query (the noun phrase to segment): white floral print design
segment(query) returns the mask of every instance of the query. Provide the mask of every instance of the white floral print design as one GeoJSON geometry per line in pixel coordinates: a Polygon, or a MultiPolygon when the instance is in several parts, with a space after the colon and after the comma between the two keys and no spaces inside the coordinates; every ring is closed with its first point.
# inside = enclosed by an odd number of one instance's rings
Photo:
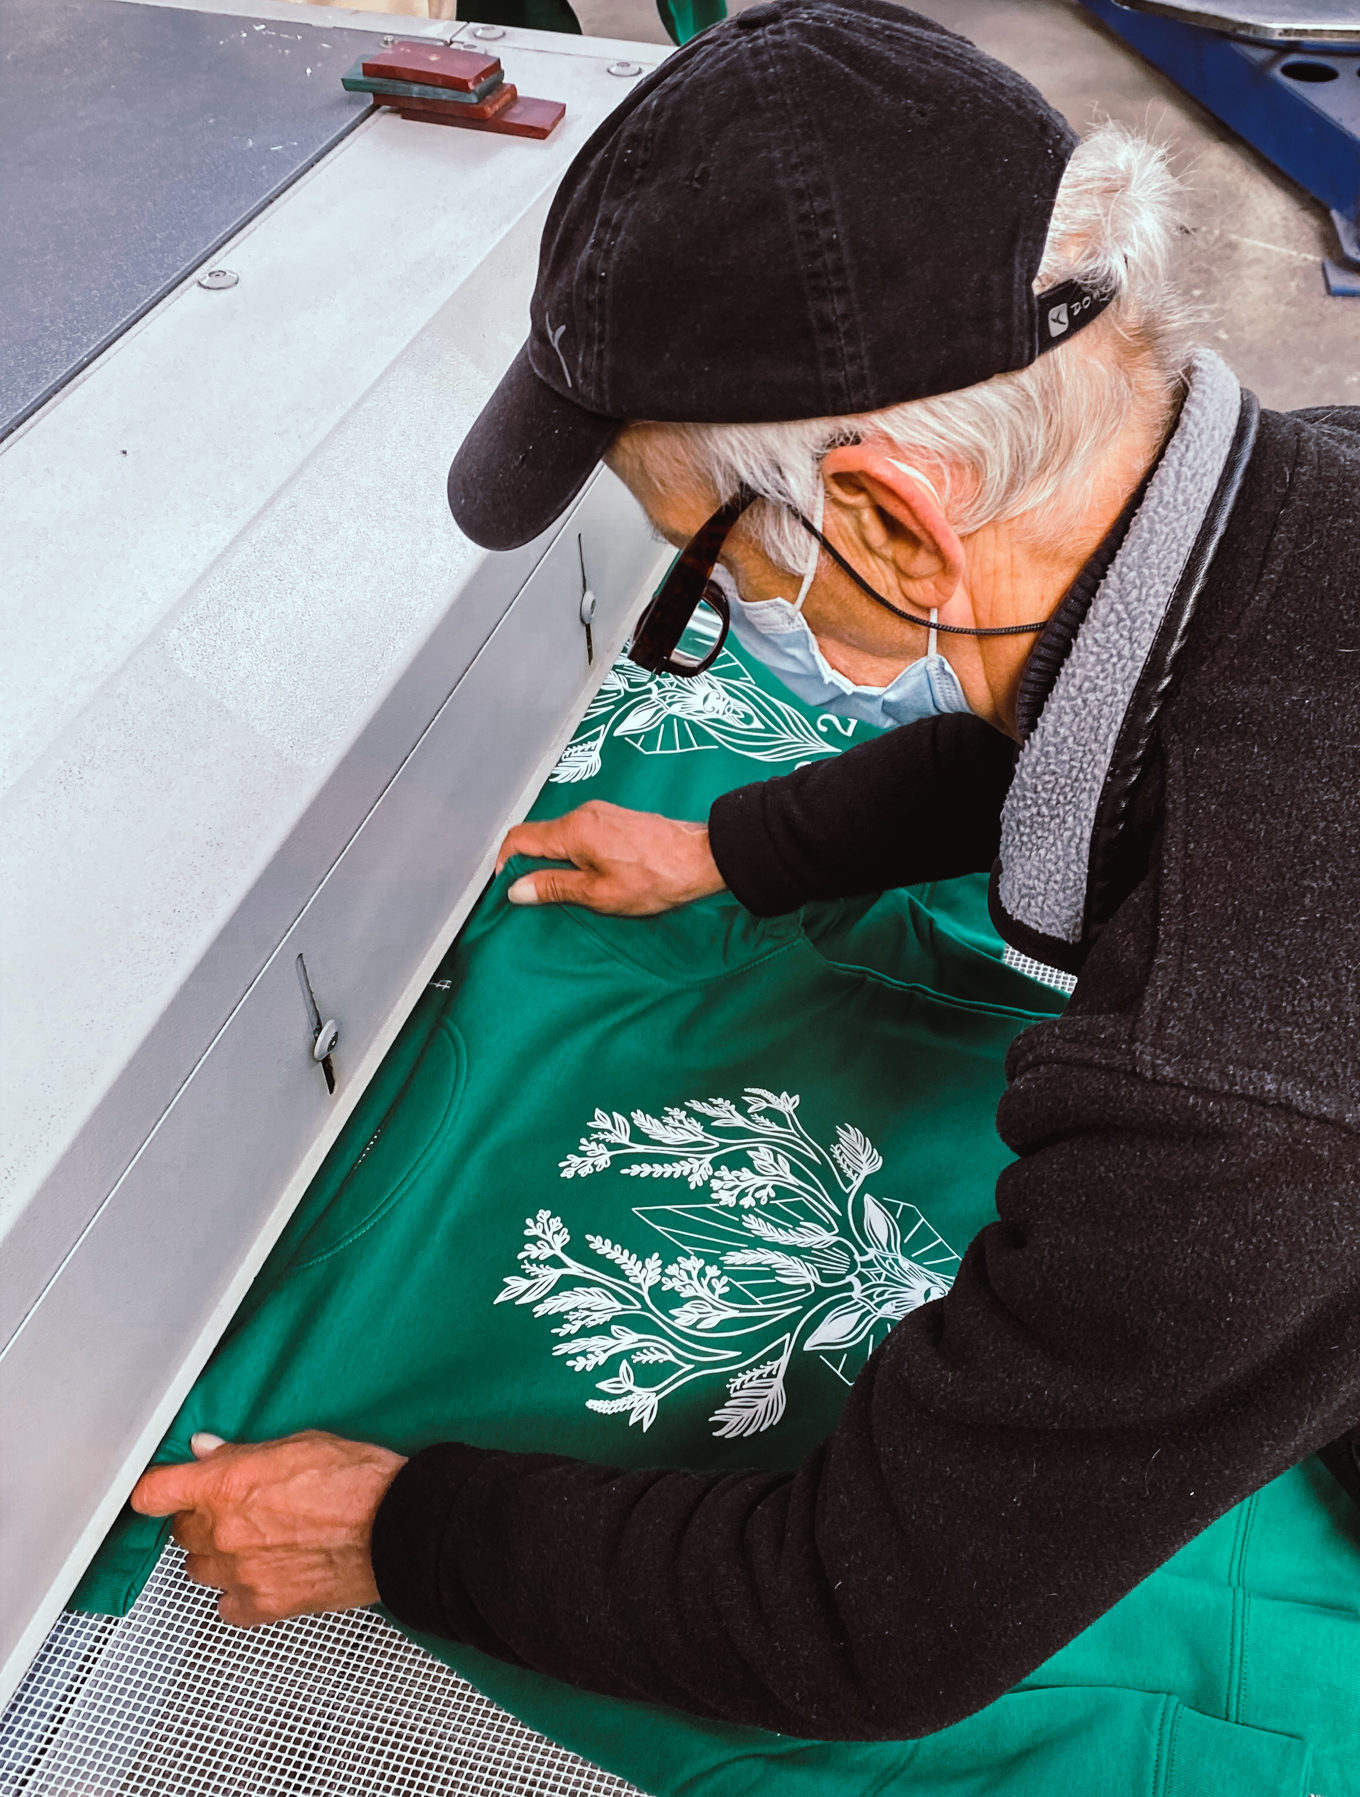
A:
{"type": "Polygon", "coordinates": [[[554,1317],[555,1355],[581,1373],[609,1370],[586,1407],[650,1428],[663,1401],[696,1381],[722,1381],[727,1396],[710,1417],[717,1437],[747,1436],[775,1426],[786,1410],[785,1380],[794,1351],[813,1352],[847,1385],[877,1342],[905,1315],[949,1290],[959,1258],[912,1204],[871,1195],[865,1182],[883,1167],[882,1157],[859,1129],[841,1124],[828,1150],[802,1128],[797,1095],[752,1087],[738,1104],[726,1098],[692,1099],[657,1116],[595,1110],[590,1131],[560,1164],[563,1179],[587,1178],[611,1169],[632,1178],[678,1181],[707,1197],[693,1202],[634,1208],[633,1215],[665,1238],[676,1259],[656,1251],[642,1255],[602,1235],[586,1234],[589,1260],[571,1252],[571,1231],[546,1208],[527,1220],[519,1272],[506,1278],[496,1301],[532,1307],[535,1317],[554,1317]]]}
{"type": "Polygon", "coordinates": [[[841,752],[856,735],[857,721],[823,713],[813,723],[792,705],[764,693],[739,658],[724,650],[708,672],[691,678],[645,672],[623,656],[613,664],[550,777],[550,783],[576,783],[592,778],[600,771],[604,747],[609,738],[624,739],[645,755],[659,755],[722,747],[762,763],[805,762],[841,752]]]}

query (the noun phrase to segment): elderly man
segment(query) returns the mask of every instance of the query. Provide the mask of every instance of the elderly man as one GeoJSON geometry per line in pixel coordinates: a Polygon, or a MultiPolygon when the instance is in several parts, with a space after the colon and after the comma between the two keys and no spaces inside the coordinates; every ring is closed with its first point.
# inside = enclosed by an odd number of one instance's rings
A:
{"type": "Polygon", "coordinates": [[[898,1738],[939,1729],[998,1697],[1242,1497],[1342,1435],[1360,1418],[1360,912],[1351,886],[1360,867],[1360,576],[1353,550],[1360,414],[1263,415],[1214,356],[1187,357],[1167,271],[1173,189],[1149,147],[1109,129],[1080,144],[1030,87],[941,28],[881,0],[773,0],[700,37],[633,92],[568,172],[546,231],[530,340],[454,462],[450,502],[468,534],[495,548],[527,541],[558,518],[604,454],[684,556],[639,635],[657,665],[681,666],[683,617],[702,592],[802,697],[900,728],[828,762],[728,795],[704,825],[594,807],[510,834],[505,848],[569,864],[525,875],[515,896],[646,915],[726,885],[756,912],[992,867],[997,927],[1019,950],[1080,975],[1070,1010],[1017,1042],[998,1125],[1017,1156],[948,1296],[907,1316],[865,1366],[834,1434],[791,1475],[642,1472],[445,1444],[411,1458],[314,1434],[252,1448],[199,1439],[200,1464],[148,1474],[135,1505],[176,1519],[195,1577],[224,1588],[223,1615],[244,1623],[378,1596],[405,1621],[590,1687],[806,1736],[898,1738]]]}

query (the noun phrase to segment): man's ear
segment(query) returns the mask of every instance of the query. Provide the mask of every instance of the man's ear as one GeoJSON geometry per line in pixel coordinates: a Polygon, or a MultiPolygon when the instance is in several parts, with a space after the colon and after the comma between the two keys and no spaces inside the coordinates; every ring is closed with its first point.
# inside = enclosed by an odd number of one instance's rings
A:
{"type": "Polygon", "coordinates": [[[961,583],[965,562],[963,547],[927,474],[914,468],[888,441],[871,440],[834,447],[821,462],[828,498],[824,530],[858,567],[876,563],[891,598],[894,590],[915,609],[944,608],[961,583]]]}

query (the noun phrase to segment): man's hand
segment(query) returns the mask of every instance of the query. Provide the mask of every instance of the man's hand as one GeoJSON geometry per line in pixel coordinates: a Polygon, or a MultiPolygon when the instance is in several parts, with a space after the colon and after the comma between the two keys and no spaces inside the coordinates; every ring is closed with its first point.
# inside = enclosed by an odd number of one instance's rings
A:
{"type": "Polygon", "coordinates": [[[300,1614],[363,1606],[378,1601],[370,1557],[371,1527],[381,1500],[405,1459],[378,1446],[350,1442],[323,1432],[309,1431],[264,1444],[228,1444],[204,1432],[191,1441],[196,1462],[149,1470],[132,1491],[131,1508],[152,1517],[174,1513],[174,1539],[188,1550],[187,1573],[193,1581],[222,1590],[218,1613],[229,1623],[249,1627],[300,1614]]]}
{"type": "Polygon", "coordinates": [[[497,873],[513,855],[567,861],[571,867],[538,870],[515,881],[507,896],[516,904],[573,903],[604,913],[629,916],[654,915],[724,889],[724,883],[710,851],[707,826],[623,808],[603,801],[592,801],[554,821],[522,824],[511,830],[502,844],[497,864],[497,873]]]}

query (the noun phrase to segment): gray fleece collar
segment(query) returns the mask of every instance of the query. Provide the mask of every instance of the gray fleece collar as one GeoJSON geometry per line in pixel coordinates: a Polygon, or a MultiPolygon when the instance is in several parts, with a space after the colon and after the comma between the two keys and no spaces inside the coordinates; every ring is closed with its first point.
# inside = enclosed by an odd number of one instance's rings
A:
{"type": "Polygon", "coordinates": [[[1211,506],[1232,447],[1242,401],[1238,381],[1218,355],[1204,349],[1196,354],[1179,420],[1116,557],[1097,592],[1033,732],[1021,752],[1003,812],[997,896],[1009,917],[1036,934],[1077,946],[1083,938],[1093,828],[1120,729],[1160,627],[1211,506]]]}

